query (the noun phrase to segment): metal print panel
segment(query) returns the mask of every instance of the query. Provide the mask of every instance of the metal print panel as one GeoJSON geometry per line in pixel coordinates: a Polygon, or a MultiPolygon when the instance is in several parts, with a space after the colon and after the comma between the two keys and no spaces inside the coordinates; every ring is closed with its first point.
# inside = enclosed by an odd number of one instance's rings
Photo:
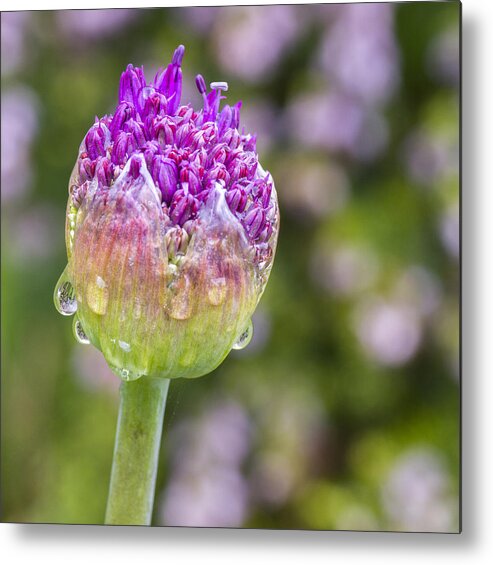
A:
{"type": "Polygon", "coordinates": [[[460,207],[460,4],[456,2],[373,3],[6,12],[1,14],[2,93],[2,339],[1,520],[7,522],[422,532],[460,532],[460,207]]]}

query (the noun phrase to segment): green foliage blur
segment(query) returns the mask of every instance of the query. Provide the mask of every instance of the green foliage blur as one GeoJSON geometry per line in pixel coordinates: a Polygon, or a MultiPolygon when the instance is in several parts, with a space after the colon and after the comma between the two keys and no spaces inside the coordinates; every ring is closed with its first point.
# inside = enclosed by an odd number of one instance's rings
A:
{"type": "Polygon", "coordinates": [[[243,100],[242,123],[258,136],[259,159],[275,180],[281,209],[280,239],[271,278],[254,320],[255,334],[250,346],[229,356],[215,372],[201,379],[172,381],[167,408],[153,524],[271,528],[457,531],[459,526],[459,137],[459,3],[411,2],[377,6],[372,11],[357,13],[347,5],[63,12],[2,13],[2,242],[1,519],[10,522],[103,523],[118,408],[118,383],[95,348],[74,342],[70,320],[60,317],[53,305],[53,288],[66,263],[64,230],[67,184],[81,142],[95,115],[110,113],[117,101],[119,76],[129,62],[144,66],[148,81],[159,66],[167,64],[177,44],[185,44],[183,101],[200,102],[193,84],[195,74],[229,83],[228,101],[243,100]]]}

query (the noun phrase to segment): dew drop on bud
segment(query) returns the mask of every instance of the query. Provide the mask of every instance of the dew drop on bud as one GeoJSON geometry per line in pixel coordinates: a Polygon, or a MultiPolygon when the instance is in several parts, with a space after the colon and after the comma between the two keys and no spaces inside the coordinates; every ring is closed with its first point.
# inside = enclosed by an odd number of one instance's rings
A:
{"type": "Polygon", "coordinates": [[[177,296],[172,299],[170,304],[169,313],[170,317],[177,320],[185,320],[191,317],[192,311],[192,306],[190,301],[188,297],[183,294],[177,296]]]}
{"type": "Polygon", "coordinates": [[[113,372],[124,381],[128,382],[130,381],[134,381],[140,378],[142,375],[129,370],[129,369],[114,367],[116,366],[110,366],[113,372]]]}
{"type": "Polygon", "coordinates": [[[75,297],[75,291],[71,283],[67,277],[67,267],[62,274],[55,288],[54,299],[55,307],[59,313],[65,316],[72,316],[77,310],[77,301],[75,297]]]}
{"type": "Polygon", "coordinates": [[[79,319],[75,317],[73,327],[74,336],[78,343],[83,344],[90,344],[90,341],[87,336],[85,332],[79,319]]]}
{"type": "Polygon", "coordinates": [[[122,340],[118,340],[119,347],[124,351],[126,352],[130,352],[131,351],[131,347],[130,344],[122,340]]]}
{"type": "Polygon", "coordinates": [[[95,313],[99,315],[106,315],[108,304],[108,289],[104,280],[98,276],[94,282],[92,281],[88,283],[86,291],[86,298],[89,308],[95,313]]]}
{"type": "Polygon", "coordinates": [[[210,281],[210,285],[208,291],[208,299],[211,304],[215,306],[221,305],[224,301],[227,293],[226,280],[223,276],[218,278],[214,278],[210,281]]]}
{"type": "Polygon", "coordinates": [[[236,342],[234,344],[232,348],[236,350],[240,350],[245,348],[250,342],[252,338],[253,334],[253,324],[251,320],[250,320],[247,326],[240,335],[236,342]]]}
{"type": "Polygon", "coordinates": [[[176,294],[171,298],[169,308],[169,316],[177,320],[185,320],[191,317],[193,308],[190,298],[191,284],[189,277],[185,275],[179,278],[176,285],[176,294]]]}

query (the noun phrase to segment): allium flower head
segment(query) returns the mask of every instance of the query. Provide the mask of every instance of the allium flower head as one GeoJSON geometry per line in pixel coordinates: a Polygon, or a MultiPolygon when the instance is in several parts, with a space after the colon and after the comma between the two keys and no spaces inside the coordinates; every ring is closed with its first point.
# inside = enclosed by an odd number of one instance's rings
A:
{"type": "Polygon", "coordinates": [[[118,375],[127,380],[145,375],[169,378],[202,376],[217,367],[233,347],[242,347],[252,334],[250,318],[265,287],[273,261],[279,223],[277,197],[272,178],[259,164],[255,137],[239,130],[241,102],[219,109],[227,83],[212,83],[209,93],[202,75],[195,78],[204,106],[198,111],[189,105],[181,105],[183,46],[178,46],[168,67],[160,70],[148,86],[142,69],[129,65],[121,77],[118,104],[113,115],[97,118],[82,142],[69,185],[66,230],[68,264],[55,290],[55,302],[61,314],[77,314],[73,327],[78,341],[95,344],[118,375]]]}

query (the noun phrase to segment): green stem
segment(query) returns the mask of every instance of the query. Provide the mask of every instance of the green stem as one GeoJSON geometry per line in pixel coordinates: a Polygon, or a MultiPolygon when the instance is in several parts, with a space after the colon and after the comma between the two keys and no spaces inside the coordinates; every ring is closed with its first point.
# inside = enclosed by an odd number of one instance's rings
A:
{"type": "Polygon", "coordinates": [[[105,520],[105,524],[136,525],[150,525],[152,513],[159,452],[169,380],[146,377],[134,381],[122,383],[120,391],[120,402],[109,493],[105,520]]]}

